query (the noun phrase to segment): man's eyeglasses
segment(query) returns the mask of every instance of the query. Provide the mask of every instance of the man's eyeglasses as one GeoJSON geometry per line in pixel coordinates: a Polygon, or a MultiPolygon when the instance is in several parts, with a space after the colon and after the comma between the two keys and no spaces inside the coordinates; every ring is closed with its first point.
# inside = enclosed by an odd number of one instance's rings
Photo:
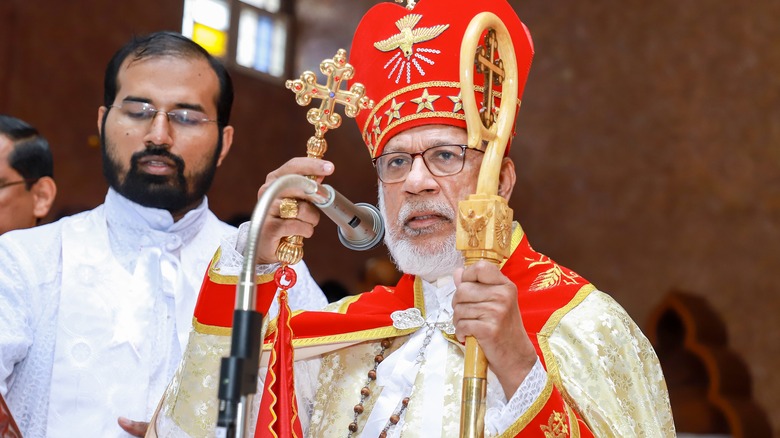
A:
{"type": "Polygon", "coordinates": [[[13,186],[21,184],[32,184],[38,181],[36,180],[38,179],[23,179],[23,180],[8,182],[0,183],[0,190],[13,186]]]}
{"type": "Polygon", "coordinates": [[[415,158],[421,156],[426,167],[434,176],[450,176],[461,172],[464,167],[467,145],[456,145],[438,145],[417,153],[392,152],[381,155],[372,160],[379,178],[383,183],[389,184],[401,182],[405,180],[410,172],[415,158]]]}
{"type": "Polygon", "coordinates": [[[209,119],[205,113],[192,109],[180,108],[169,111],[159,110],[151,104],[146,102],[132,101],[125,101],[120,105],[111,105],[110,107],[119,109],[121,114],[131,121],[141,123],[147,123],[154,119],[158,113],[162,113],[166,115],[169,121],[174,125],[185,128],[195,128],[207,123],[216,123],[218,120],[209,119]]]}

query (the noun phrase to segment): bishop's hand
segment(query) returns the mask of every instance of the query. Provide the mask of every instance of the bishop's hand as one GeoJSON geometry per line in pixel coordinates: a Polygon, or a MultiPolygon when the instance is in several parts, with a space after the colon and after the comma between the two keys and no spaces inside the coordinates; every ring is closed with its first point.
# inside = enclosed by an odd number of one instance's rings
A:
{"type": "MultiPolygon", "coordinates": [[[[261,229],[256,264],[268,264],[278,262],[276,251],[282,237],[298,235],[307,238],[313,236],[314,228],[318,223],[320,215],[319,210],[310,203],[299,199],[295,217],[284,218],[280,210],[283,198],[299,198],[303,197],[303,192],[297,189],[291,189],[281,193],[280,197],[272,204],[262,230],[261,229]]],[[[334,170],[334,166],[331,162],[313,158],[303,157],[291,159],[275,170],[268,174],[265,182],[258,191],[258,199],[265,192],[272,183],[281,177],[287,175],[313,176],[317,182],[321,182],[325,176],[331,175],[334,170]]],[[[287,209],[287,216],[292,216],[291,212],[287,209]]]]}
{"type": "Polygon", "coordinates": [[[497,376],[509,400],[528,374],[536,362],[537,354],[523,325],[517,301],[517,288],[513,282],[502,273],[496,265],[486,261],[480,261],[464,269],[456,271],[455,276],[456,291],[453,298],[453,323],[456,328],[456,336],[463,343],[467,336],[474,336],[484,352],[490,368],[497,376]]]}

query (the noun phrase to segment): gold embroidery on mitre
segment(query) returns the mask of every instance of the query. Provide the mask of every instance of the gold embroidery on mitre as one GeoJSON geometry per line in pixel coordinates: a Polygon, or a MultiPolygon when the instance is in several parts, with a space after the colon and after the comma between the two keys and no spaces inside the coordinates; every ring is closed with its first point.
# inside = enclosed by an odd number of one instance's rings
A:
{"type": "Polygon", "coordinates": [[[407,59],[411,57],[413,53],[412,47],[416,43],[427,41],[437,37],[445,30],[449,27],[449,24],[437,25],[431,27],[412,29],[421,19],[423,15],[415,14],[410,14],[396,21],[396,25],[401,32],[384,40],[374,43],[375,48],[384,52],[388,52],[400,48],[407,59]]]}
{"type": "Polygon", "coordinates": [[[392,122],[394,118],[396,119],[400,119],[400,108],[407,102],[403,102],[397,103],[394,97],[388,109],[384,114],[388,117],[388,123],[392,122]]]}
{"type": "Polygon", "coordinates": [[[380,126],[382,118],[381,116],[377,117],[375,115],[374,120],[374,126],[373,133],[377,135],[381,134],[381,130],[380,126]]]}
{"type": "Polygon", "coordinates": [[[558,285],[562,282],[567,285],[576,284],[579,275],[572,271],[564,272],[559,265],[555,264],[549,257],[540,254],[539,260],[535,260],[530,258],[526,258],[527,261],[531,261],[529,268],[544,264],[549,265],[550,268],[539,274],[529,287],[529,291],[538,291],[550,288],[558,285]]]}
{"type": "MultiPolygon", "coordinates": [[[[444,81],[430,81],[410,85],[396,90],[384,97],[380,102],[375,104],[371,112],[362,125],[363,139],[369,151],[371,158],[375,157],[377,145],[381,143],[385,135],[392,129],[400,124],[421,118],[432,118],[437,117],[450,118],[460,120],[465,120],[462,109],[458,112],[448,111],[439,111],[406,115],[392,121],[388,120],[388,124],[378,136],[372,133],[371,129],[374,115],[385,109],[385,105],[393,99],[406,93],[417,90],[429,87],[444,88],[451,88],[460,94],[460,86],[459,82],[444,81]]],[[[474,85],[474,91],[478,93],[484,93],[484,87],[479,85],[474,85]]],[[[499,91],[493,91],[492,94],[497,98],[501,98],[503,94],[499,91]]]]}
{"type": "Polygon", "coordinates": [[[568,428],[564,418],[563,414],[555,411],[553,411],[548,421],[548,425],[541,425],[540,427],[544,434],[545,438],[562,438],[567,436],[568,432],[568,428]]]}
{"type": "Polygon", "coordinates": [[[448,97],[454,104],[452,112],[456,113],[463,110],[462,102],[461,93],[460,91],[457,96],[448,96],[448,97]]]}
{"type": "Polygon", "coordinates": [[[391,79],[395,76],[394,82],[398,85],[404,72],[407,85],[411,83],[412,65],[421,76],[425,76],[426,72],[421,61],[430,65],[435,65],[434,61],[419,52],[439,55],[442,50],[427,48],[414,48],[415,44],[431,40],[437,37],[448,28],[450,24],[442,24],[429,27],[424,27],[413,29],[421,19],[423,15],[415,14],[409,14],[395,22],[400,32],[384,40],[373,43],[374,47],[383,52],[391,52],[400,49],[382,68],[386,70],[393,64],[386,78],[391,79]]]}
{"type": "Polygon", "coordinates": [[[419,105],[417,108],[416,113],[420,113],[423,109],[427,109],[431,111],[435,111],[432,103],[440,98],[440,95],[429,95],[427,87],[423,92],[423,93],[420,97],[411,99],[410,101],[419,105]]]}

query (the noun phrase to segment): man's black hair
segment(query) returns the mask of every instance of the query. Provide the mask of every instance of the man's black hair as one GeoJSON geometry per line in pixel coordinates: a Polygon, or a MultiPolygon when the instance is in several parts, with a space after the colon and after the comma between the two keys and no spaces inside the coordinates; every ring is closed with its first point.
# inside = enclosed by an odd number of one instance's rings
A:
{"type": "Polygon", "coordinates": [[[119,85],[117,81],[119,70],[125,60],[130,58],[134,61],[160,56],[179,56],[185,58],[201,58],[207,60],[211,67],[218,77],[220,88],[216,103],[217,111],[217,119],[221,134],[222,128],[228,125],[233,101],[233,87],[231,77],[221,62],[210,54],[201,46],[181,34],[169,31],[162,31],[139,37],[135,37],[116,52],[107,65],[104,80],[104,106],[108,107],[114,103],[119,85]]]}
{"type": "Polygon", "coordinates": [[[53,177],[53,158],[48,142],[34,127],[19,119],[5,115],[0,115],[0,134],[9,138],[14,146],[8,157],[8,164],[24,178],[27,190],[43,176],[53,177]]]}

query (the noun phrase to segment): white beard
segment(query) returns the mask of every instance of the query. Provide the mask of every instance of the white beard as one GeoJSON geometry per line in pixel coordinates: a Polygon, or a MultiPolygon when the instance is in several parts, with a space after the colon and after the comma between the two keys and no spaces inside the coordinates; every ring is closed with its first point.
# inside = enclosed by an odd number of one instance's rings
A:
{"type": "Polygon", "coordinates": [[[414,237],[432,232],[433,230],[415,230],[405,227],[404,220],[409,217],[412,212],[423,210],[432,210],[452,221],[455,221],[455,213],[449,205],[440,201],[428,200],[407,203],[402,206],[397,217],[390,221],[386,214],[382,189],[380,183],[378,198],[379,208],[386,227],[384,241],[398,270],[406,274],[417,275],[427,281],[432,282],[440,278],[451,275],[458,268],[463,266],[464,262],[461,252],[456,249],[456,240],[455,232],[442,241],[420,245],[414,244],[414,237]]]}

